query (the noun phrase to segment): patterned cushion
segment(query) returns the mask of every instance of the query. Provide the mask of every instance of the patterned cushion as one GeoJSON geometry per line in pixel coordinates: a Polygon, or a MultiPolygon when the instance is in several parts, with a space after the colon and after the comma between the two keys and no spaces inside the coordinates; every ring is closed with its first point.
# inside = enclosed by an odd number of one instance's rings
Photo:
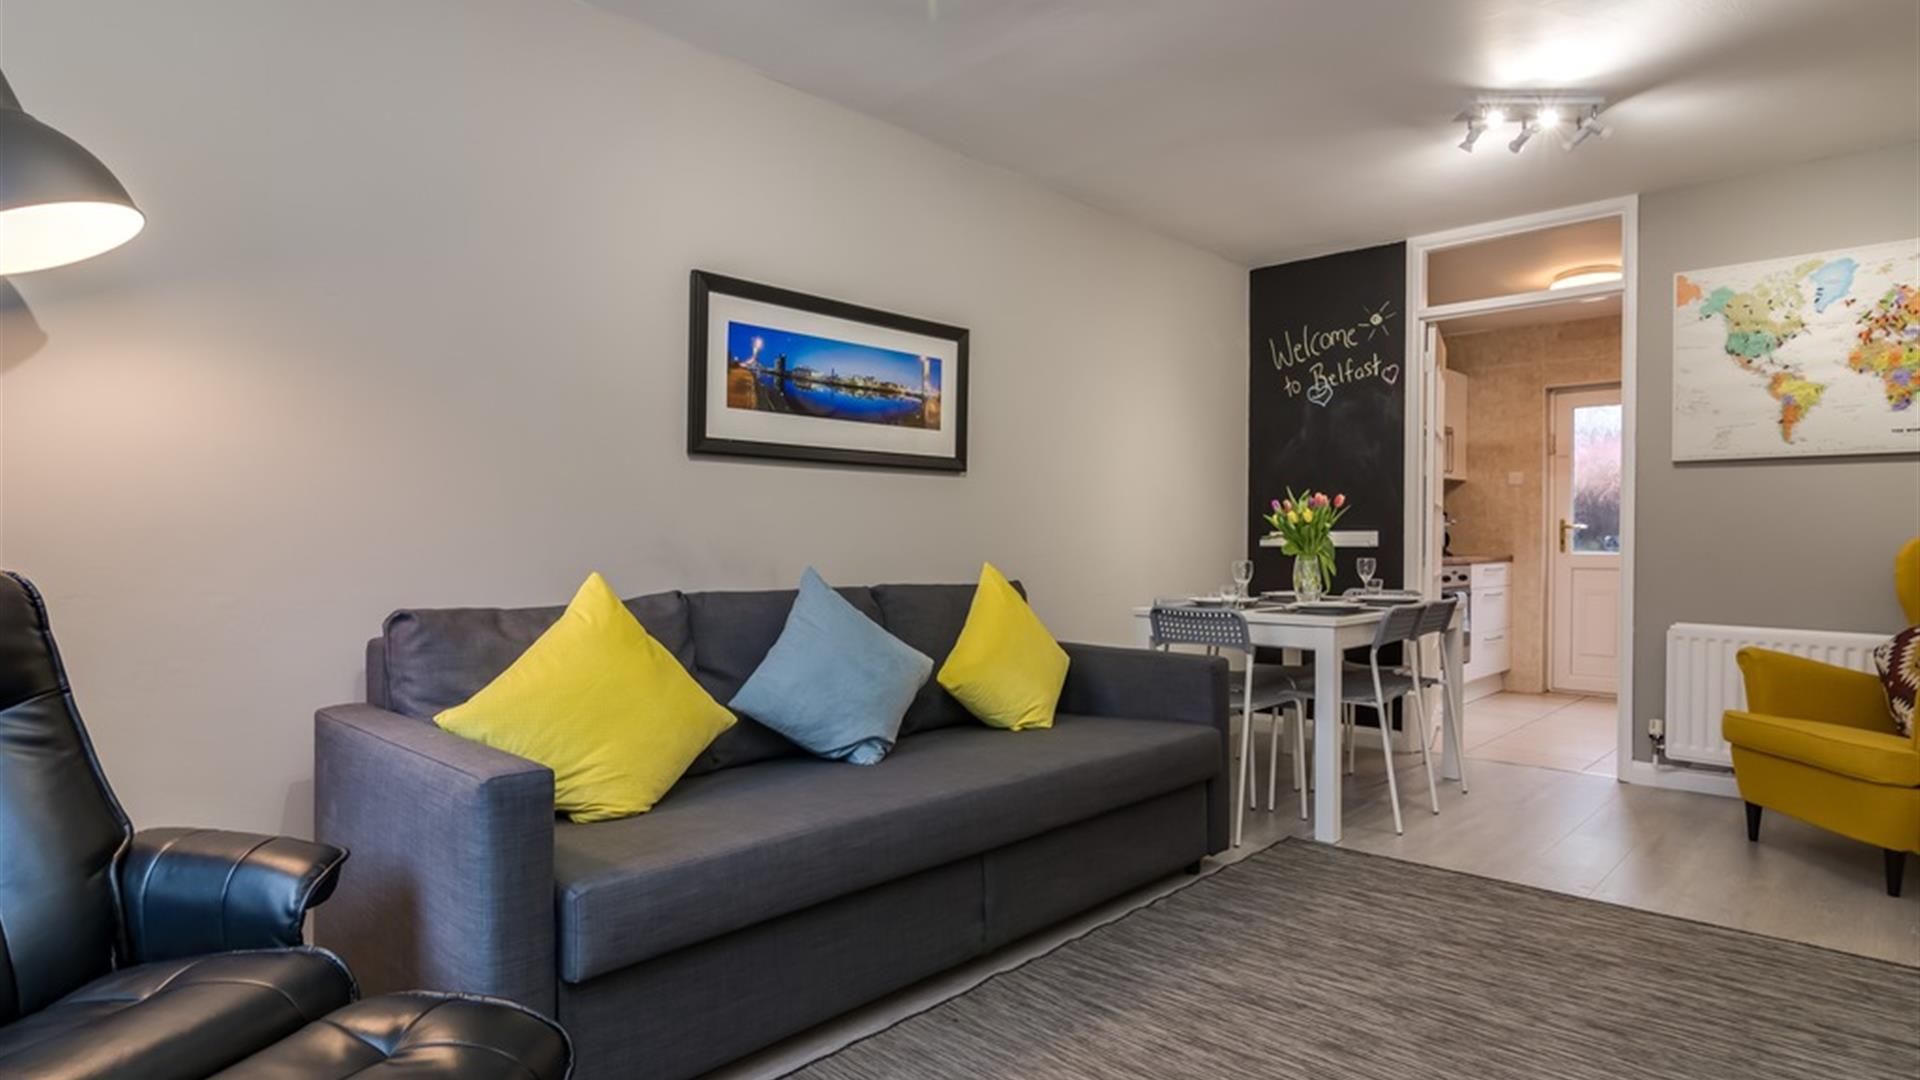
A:
{"type": "Polygon", "coordinates": [[[1908,628],[1874,650],[1875,664],[1885,689],[1896,728],[1902,736],[1912,736],[1916,707],[1916,697],[1920,695],[1920,625],[1908,628]]]}

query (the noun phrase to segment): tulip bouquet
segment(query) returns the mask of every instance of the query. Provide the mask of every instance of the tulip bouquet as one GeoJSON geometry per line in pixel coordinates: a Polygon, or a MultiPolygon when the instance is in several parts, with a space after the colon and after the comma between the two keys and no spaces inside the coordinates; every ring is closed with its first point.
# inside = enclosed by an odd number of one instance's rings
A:
{"type": "Polygon", "coordinates": [[[1289,487],[1286,498],[1272,501],[1272,512],[1263,517],[1282,540],[1282,552],[1297,558],[1296,567],[1301,562],[1316,563],[1322,588],[1333,580],[1334,568],[1334,548],[1330,534],[1348,508],[1345,494],[1329,495],[1308,490],[1296,495],[1289,487]]]}

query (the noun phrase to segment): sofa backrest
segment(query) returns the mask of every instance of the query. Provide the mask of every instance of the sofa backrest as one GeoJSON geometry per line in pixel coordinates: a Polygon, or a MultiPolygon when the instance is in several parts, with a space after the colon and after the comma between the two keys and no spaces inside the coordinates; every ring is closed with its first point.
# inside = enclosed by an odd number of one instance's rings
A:
{"type": "MultiPolygon", "coordinates": [[[[516,609],[478,608],[401,610],[388,617],[382,636],[368,645],[368,701],[373,704],[424,720],[466,700],[498,676],[562,614],[563,606],[516,609]]],[[[625,602],[647,631],[663,643],[719,702],[726,704],[756,669],[779,636],[797,594],[792,590],[651,593],[625,602]]],[[[933,659],[936,673],[958,637],[970,607],[975,586],[907,584],[840,588],[838,592],[864,613],[911,646],[933,659]]],[[[774,732],[744,717],[715,741],[689,771],[698,774],[777,757],[800,755],[804,751],[774,732]]],[[[965,709],[930,677],[903,718],[902,736],[972,721],[965,709]]]]}
{"type": "Polygon", "coordinates": [[[23,577],[0,573],[0,1026],[34,1012],[111,969],[119,935],[116,871],[132,830],[100,769],[74,703],[39,594],[23,577]]]}
{"type": "MultiPolygon", "coordinates": [[[[536,608],[481,608],[403,609],[388,616],[381,637],[369,651],[369,702],[402,714],[428,719],[443,710],[465,702],[504,671],[556,621],[566,608],[562,605],[536,608]]],[[[637,597],[624,602],[644,628],[686,665],[692,665],[692,645],[685,597],[676,591],[637,597]]]]}
{"type": "MultiPolygon", "coordinates": [[[[875,586],[872,591],[881,614],[881,623],[895,636],[932,659],[936,675],[946,660],[965,623],[976,587],[972,585],[909,584],[875,586]]],[[[973,722],[971,714],[931,676],[920,689],[902,723],[902,735],[973,722]]],[[[1016,590],[1022,590],[1018,581],[1013,583],[1016,590]]]]}

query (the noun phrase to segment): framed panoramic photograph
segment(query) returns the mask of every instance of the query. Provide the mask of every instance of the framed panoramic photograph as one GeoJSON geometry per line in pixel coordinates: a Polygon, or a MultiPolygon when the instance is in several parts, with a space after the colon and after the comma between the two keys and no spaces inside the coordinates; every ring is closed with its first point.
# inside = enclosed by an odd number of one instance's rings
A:
{"type": "Polygon", "coordinates": [[[968,330],[697,270],[691,274],[690,365],[688,447],[690,453],[738,455],[842,464],[964,472],[966,463],[968,330]]]}

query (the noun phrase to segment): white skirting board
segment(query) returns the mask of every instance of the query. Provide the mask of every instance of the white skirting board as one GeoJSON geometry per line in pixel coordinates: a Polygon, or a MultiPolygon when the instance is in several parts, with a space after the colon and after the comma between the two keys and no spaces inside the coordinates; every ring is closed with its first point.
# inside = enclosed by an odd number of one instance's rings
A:
{"type": "Polygon", "coordinates": [[[1468,703],[1495,695],[1504,691],[1506,674],[1503,670],[1466,683],[1461,692],[1463,701],[1468,703]]]}

